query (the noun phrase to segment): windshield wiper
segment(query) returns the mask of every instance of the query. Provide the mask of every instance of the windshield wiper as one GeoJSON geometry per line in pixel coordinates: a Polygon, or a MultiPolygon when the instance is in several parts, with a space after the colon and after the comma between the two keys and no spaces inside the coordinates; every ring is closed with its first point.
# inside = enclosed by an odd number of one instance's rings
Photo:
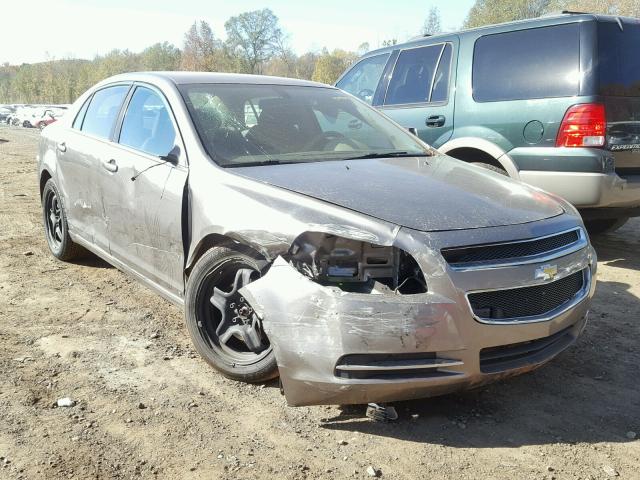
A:
{"type": "Polygon", "coordinates": [[[414,157],[431,156],[431,154],[427,152],[422,152],[412,153],[405,151],[393,151],[389,152],[372,152],[356,156],[343,158],[346,160],[370,159],[381,158],[389,158],[410,157],[414,157]]]}
{"type": "Polygon", "coordinates": [[[247,162],[229,163],[231,164],[221,165],[225,168],[232,168],[247,167],[258,166],[275,165],[286,164],[303,163],[299,161],[284,161],[272,159],[270,160],[247,162]]]}

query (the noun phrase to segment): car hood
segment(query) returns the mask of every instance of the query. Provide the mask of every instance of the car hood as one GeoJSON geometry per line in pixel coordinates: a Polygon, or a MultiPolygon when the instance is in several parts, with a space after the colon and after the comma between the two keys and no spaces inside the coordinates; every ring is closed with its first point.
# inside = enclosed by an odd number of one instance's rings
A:
{"type": "Polygon", "coordinates": [[[532,222],[559,215],[565,212],[558,203],[543,193],[496,173],[441,155],[433,157],[421,157],[336,161],[233,168],[233,172],[242,176],[350,209],[401,226],[422,231],[434,231],[491,227],[532,222]]]}

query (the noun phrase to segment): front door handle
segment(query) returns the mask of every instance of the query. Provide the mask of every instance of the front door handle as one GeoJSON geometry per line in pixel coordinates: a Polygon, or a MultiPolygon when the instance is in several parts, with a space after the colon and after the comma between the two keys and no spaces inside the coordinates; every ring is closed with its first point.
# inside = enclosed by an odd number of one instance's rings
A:
{"type": "Polygon", "coordinates": [[[56,144],[57,149],[61,152],[66,152],[67,147],[65,142],[60,142],[56,144]]]}
{"type": "Polygon", "coordinates": [[[445,116],[443,115],[435,115],[427,117],[426,122],[425,122],[427,127],[440,127],[444,125],[446,120],[445,116]]]}
{"type": "Polygon", "coordinates": [[[102,162],[102,166],[107,170],[111,172],[117,172],[118,170],[118,166],[115,160],[116,159],[111,159],[108,161],[104,161],[102,162]]]}

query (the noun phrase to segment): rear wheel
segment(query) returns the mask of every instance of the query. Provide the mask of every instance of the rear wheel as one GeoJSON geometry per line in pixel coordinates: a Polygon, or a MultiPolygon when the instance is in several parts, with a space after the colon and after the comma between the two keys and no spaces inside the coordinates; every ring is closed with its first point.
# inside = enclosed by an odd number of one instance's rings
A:
{"type": "Polygon", "coordinates": [[[471,164],[500,174],[505,176],[509,176],[508,175],[507,171],[501,168],[491,164],[480,162],[471,162],[471,164]]]}
{"type": "Polygon", "coordinates": [[[609,218],[599,219],[585,220],[585,225],[589,234],[593,235],[609,233],[614,231],[622,227],[629,219],[629,217],[624,217],[620,218],[609,218]]]}
{"type": "Polygon", "coordinates": [[[86,250],[79,245],[73,242],[69,235],[66,213],[58,190],[53,180],[49,179],[44,186],[42,197],[43,220],[45,231],[46,239],[50,250],[53,255],[60,260],[67,261],[80,257],[86,254],[86,250]]]}
{"type": "Polygon", "coordinates": [[[188,280],[185,302],[185,314],[188,330],[197,351],[210,365],[227,377],[236,380],[248,382],[261,382],[277,376],[277,366],[274,352],[262,328],[261,321],[246,300],[239,292],[242,287],[259,278],[267,263],[250,250],[242,248],[218,247],[208,251],[197,262],[188,280]]]}

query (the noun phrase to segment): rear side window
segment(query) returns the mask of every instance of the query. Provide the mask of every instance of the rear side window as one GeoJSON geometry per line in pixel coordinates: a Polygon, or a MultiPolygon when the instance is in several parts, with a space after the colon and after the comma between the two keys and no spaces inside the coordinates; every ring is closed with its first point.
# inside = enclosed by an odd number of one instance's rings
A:
{"type": "Polygon", "coordinates": [[[72,127],[75,129],[81,129],[82,123],[91,99],[89,97],[84,103],[75,118],[72,127]]]}
{"type": "Polygon", "coordinates": [[[640,56],[637,51],[640,46],[640,23],[624,21],[622,30],[617,23],[603,22],[598,23],[598,41],[599,59],[598,70],[600,86],[600,94],[615,96],[640,96],[640,56]]]}
{"type": "Polygon", "coordinates": [[[101,89],[94,94],[87,109],[81,129],[83,132],[107,139],[109,138],[123,101],[129,89],[129,86],[121,85],[101,89]]]}
{"type": "Polygon", "coordinates": [[[122,126],[119,139],[119,143],[155,156],[165,156],[175,147],[175,130],[166,106],[162,99],[156,92],[144,87],[138,87],[131,98],[122,126]]]}
{"type": "MultiPolygon", "coordinates": [[[[430,102],[431,91],[439,61],[443,52],[444,44],[402,50],[398,58],[386,94],[385,105],[424,103],[430,102]]],[[[443,74],[438,81],[440,85],[438,95],[442,97],[443,74]]],[[[446,82],[448,86],[448,74],[449,70],[447,67],[446,72],[447,77],[446,82]]],[[[451,57],[449,53],[449,63],[451,57]]]]}
{"type": "Polygon", "coordinates": [[[365,58],[358,63],[340,79],[336,86],[341,89],[357,97],[371,105],[372,103],[374,94],[390,54],[388,53],[365,58]]]}
{"type": "Polygon", "coordinates": [[[580,70],[579,59],[579,23],[508,32],[485,36],[478,39],[475,44],[473,63],[473,98],[479,102],[483,102],[573,96],[579,93],[580,70]]]}

